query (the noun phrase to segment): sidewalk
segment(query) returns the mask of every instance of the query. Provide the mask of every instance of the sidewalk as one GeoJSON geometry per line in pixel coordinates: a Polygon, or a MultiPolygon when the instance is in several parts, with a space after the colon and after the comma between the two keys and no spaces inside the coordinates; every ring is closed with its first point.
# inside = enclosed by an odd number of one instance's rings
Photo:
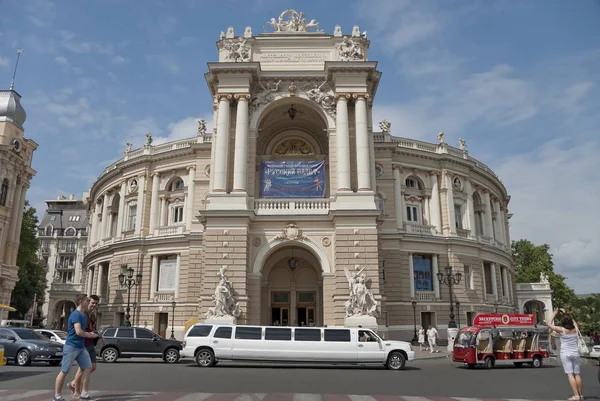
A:
{"type": "Polygon", "coordinates": [[[445,347],[435,347],[438,352],[432,353],[429,351],[419,351],[419,347],[412,346],[415,353],[415,360],[436,359],[442,359],[451,358],[450,354],[445,347]]]}

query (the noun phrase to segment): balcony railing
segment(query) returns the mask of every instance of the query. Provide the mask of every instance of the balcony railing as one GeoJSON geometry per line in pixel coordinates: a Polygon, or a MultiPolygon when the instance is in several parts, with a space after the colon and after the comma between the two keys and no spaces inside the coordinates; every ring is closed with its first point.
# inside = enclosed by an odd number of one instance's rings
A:
{"type": "Polygon", "coordinates": [[[254,210],[257,215],[325,215],[329,213],[330,207],[330,203],[329,199],[260,199],[254,201],[254,210]]]}
{"type": "Polygon", "coordinates": [[[67,283],[53,282],[50,289],[51,291],[70,292],[79,292],[80,290],[81,285],[79,284],[71,283],[67,283]]]}
{"type": "Polygon", "coordinates": [[[174,291],[162,291],[160,292],[156,292],[154,296],[154,301],[157,302],[169,302],[173,299],[174,295],[174,291]]]}
{"type": "Polygon", "coordinates": [[[433,291],[416,291],[415,295],[418,301],[434,301],[435,299],[435,292],[433,291]]]}
{"type": "Polygon", "coordinates": [[[161,236],[178,235],[183,234],[184,228],[183,224],[179,226],[170,226],[160,227],[156,229],[154,235],[157,236],[161,236]]]}
{"type": "Polygon", "coordinates": [[[414,223],[405,223],[405,230],[407,234],[425,235],[429,236],[431,235],[435,235],[435,227],[431,226],[418,224],[414,223]]]}

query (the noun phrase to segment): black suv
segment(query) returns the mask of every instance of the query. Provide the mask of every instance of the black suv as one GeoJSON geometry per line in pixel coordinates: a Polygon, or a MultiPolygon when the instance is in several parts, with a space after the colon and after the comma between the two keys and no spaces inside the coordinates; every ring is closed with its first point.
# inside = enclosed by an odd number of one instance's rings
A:
{"type": "Polygon", "coordinates": [[[165,339],[145,328],[133,327],[120,326],[116,327],[107,327],[102,329],[100,333],[105,338],[106,344],[101,341],[97,341],[96,350],[97,354],[102,358],[103,362],[110,363],[116,362],[118,358],[132,358],[136,357],[151,358],[161,358],[167,363],[177,363],[180,358],[180,351],[183,347],[181,341],[165,339]]]}

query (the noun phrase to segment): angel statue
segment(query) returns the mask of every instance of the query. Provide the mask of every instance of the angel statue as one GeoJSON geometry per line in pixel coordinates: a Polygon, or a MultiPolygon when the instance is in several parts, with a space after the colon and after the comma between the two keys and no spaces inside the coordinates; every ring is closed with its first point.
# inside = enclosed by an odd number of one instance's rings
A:
{"type": "Polygon", "coordinates": [[[444,132],[442,131],[437,134],[437,138],[440,145],[441,144],[445,143],[443,136],[444,138],[444,132]]]}
{"type": "Polygon", "coordinates": [[[379,126],[383,133],[390,133],[391,131],[391,123],[385,119],[380,122],[379,121],[379,126]]]}
{"type": "Polygon", "coordinates": [[[152,136],[150,132],[147,132],[146,135],[146,141],[144,146],[148,147],[149,145],[150,147],[153,141],[153,140],[152,136]]]}
{"type": "Polygon", "coordinates": [[[209,309],[206,315],[207,318],[214,317],[223,317],[228,316],[239,317],[241,313],[238,302],[236,302],[234,297],[238,294],[233,289],[231,283],[227,278],[225,274],[227,268],[222,267],[218,274],[220,278],[219,282],[216,287],[214,292],[213,299],[215,306],[209,309]]]}
{"type": "Polygon", "coordinates": [[[545,272],[541,272],[540,275],[540,283],[544,283],[545,284],[549,283],[548,277],[546,273],[545,272]]]}
{"type": "Polygon", "coordinates": [[[198,121],[198,135],[201,136],[206,134],[207,127],[206,125],[207,121],[205,119],[201,119],[199,120],[198,121]]]}
{"type": "Polygon", "coordinates": [[[346,316],[360,316],[362,315],[373,316],[376,311],[377,303],[372,293],[368,288],[366,283],[367,281],[366,276],[363,272],[365,268],[365,267],[353,273],[351,273],[346,267],[344,269],[349,285],[350,298],[345,304],[346,316]]]}

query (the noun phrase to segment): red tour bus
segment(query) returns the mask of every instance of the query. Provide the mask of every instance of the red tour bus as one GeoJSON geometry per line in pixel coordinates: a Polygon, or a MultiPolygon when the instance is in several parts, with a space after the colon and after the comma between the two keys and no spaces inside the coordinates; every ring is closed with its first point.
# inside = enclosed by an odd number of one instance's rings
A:
{"type": "Polygon", "coordinates": [[[518,367],[527,364],[537,368],[542,366],[543,359],[549,357],[549,348],[550,332],[548,326],[535,324],[535,314],[479,314],[475,318],[472,326],[462,328],[456,337],[453,348],[453,361],[465,364],[470,368],[480,365],[488,369],[492,368],[498,363],[512,363],[518,367]]]}

